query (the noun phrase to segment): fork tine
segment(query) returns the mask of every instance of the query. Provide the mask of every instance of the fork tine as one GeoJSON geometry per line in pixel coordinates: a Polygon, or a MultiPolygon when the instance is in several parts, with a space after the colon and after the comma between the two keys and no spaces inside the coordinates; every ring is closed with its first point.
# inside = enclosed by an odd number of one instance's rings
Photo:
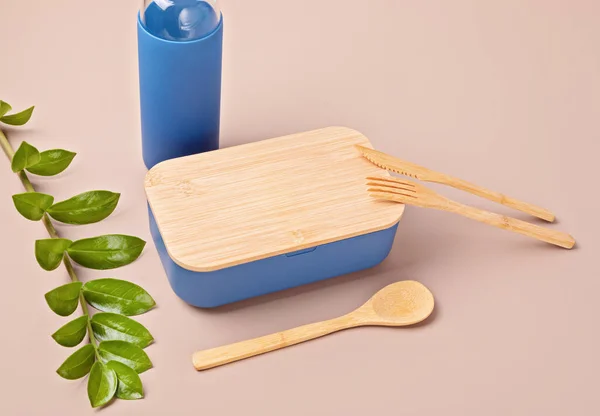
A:
{"type": "Polygon", "coordinates": [[[380,180],[384,181],[395,182],[404,181],[407,183],[411,183],[410,181],[395,177],[391,176],[385,176],[378,175],[374,176],[369,176],[366,178],[371,179],[380,180]]]}
{"type": "Polygon", "coordinates": [[[369,181],[366,185],[373,186],[374,186],[382,188],[386,188],[391,190],[396,189],[414,193],[417,191],[413,188],[407,187],[401,186],[403,185],[388,182],[378,181],[369,181]]]}
{"type": "Polygon", "coordinates": [[[398,188],[388,188],[376,186],[375,187],[371,187],[367,189],[368,193],[386,195],[398,197],[402,197],[407,198],[416,199],[415,195],[408,192],[403,192],[396,189],[398,188]]]}
{"type": "Polygon", "coordinates": [[[416,188],[416,184],[410,181],[392,177],[388,176],[370,176],[366,178],[368,179],[366,180],[372,180],[384,182],[392,184],[397,184],[408,187],[415,188],[416,188]]]}
{"type": "Polygon", "coordinates": [[[369,195],[374,198],[378,200],[384,200],[399,203],[405,203],[405,201],[409,198],[407,197],[403,197],[399,195],[386,192],[379,192],[373,189],[369,189],[369,195]]]}

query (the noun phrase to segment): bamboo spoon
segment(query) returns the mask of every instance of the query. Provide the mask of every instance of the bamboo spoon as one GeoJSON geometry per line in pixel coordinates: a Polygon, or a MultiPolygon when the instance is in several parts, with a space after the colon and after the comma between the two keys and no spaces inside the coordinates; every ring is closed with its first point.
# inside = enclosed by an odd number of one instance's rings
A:
{"type": "Polygon", "coordinates": [[[549,243],[563,248],[570,249],[575,245],[575,240],[571,235],[561,232],[545,228],[517,219],[471,207],[449,199],[422,185],[410,181],[387,177],[367,177],[368,192],[375,198],[416,206],[441,210],[455,213],[477,221],[503,229],[511,231],[549,243]]]}
{"type": "Polygon", "coordinates": [[[430,291],[423,285],[415,281],[402,281],[387,286],[377,293],[361,307],[347,315],[326,321],[306,325],[293,329],[225,346],[197,352],[193,356],[194,367],[198,370],[205,370],[303,342],[345,329],[362,326],[408,326],[425,320],[431,313],[434,307],[434,298],[430,291]]]}

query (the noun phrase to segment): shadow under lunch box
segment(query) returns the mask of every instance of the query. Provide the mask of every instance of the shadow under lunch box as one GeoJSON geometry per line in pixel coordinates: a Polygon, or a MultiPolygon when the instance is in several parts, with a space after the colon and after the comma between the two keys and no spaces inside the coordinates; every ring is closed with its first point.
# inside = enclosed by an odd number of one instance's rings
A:
{"type": "Polygon", "coordinates": [[[402,204],[376,200],[368,195],[366,176],[389,174],[363,158],[354,145],[372,146],[367,138],[357,131],[342,127],[331,127],[159,162],[146,174],[145,187],[149,205],[151,233],[172,288],[179,297],[190,304],[201,307],[213,307],[353,272],[375,266],[386,258],[392,246],[397,227],[404,209],[402,204]]]}

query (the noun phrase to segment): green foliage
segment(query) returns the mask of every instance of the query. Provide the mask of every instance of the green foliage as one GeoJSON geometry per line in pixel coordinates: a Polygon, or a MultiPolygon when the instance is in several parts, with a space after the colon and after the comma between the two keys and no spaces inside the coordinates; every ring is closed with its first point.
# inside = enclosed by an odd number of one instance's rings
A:
{"type": "Polygon", "coordinates": [[[17,126],[21,126],[27,123],[30,119],[34,110],[33,106],[29,108],[18,113],[13,114],[9,115],[5,115],[0,118],[0,122],[9,125],[17,126]]]}
{"type": "Polygon", "coordinates": [[[89,224],[99,222],[106,218],[113,212],[117,205],[121,194],[105,191],[90,191],[75,196],[67,200],[55,204],[47,209],[48,214],[54,219],[63,223],[78,225],[89,224]]]}
{"type": "Polygon", "coordinates": [[[0,118],[3,116],[8,112],[12,110],[12,109],[11,105],[1,100],[0,101],[0,118]]]}
{"type": "Polygon", "coordinates": [[[109,361],[106,366],[116,372],[118,380],[118,385],[116,393],[117,398],[128,400],[134,400],[143,398],[143,388],[141,379],[137,373],[130,367],[118,361],[109,361]]]}
{"type": "MultiPolygon", "coordinates": [[[[130,282],[110,278],[91,280],[84,285],[78,279],[69,257],[83,267],[100,270],[112,269],[130,264],[140,256],[146,244],[144,240],[127,235],[106,235],[74,241],[58,237],[50,219],[69,224],[82,225],[102,221],[114,212],[121,194],[105,191],[89,191],[55,204],[53,196],[35,192],[25,172],[42,176],[54,176],[68,168],[76,154],[68,150],[54,149],[41,152],[27,142],[22,142],[15,153],[4,134],[0,130],[0,145],[11,160],[11,168],[19,177],[29,192],[13,196],[13,202],[18,212],[29,221],[41,221],[52,238],[37,240],[35,244],[35,258],[42,268],[49,271],[57,268],[63,261],[72,282],[58,287],[45,294],[46,301],[51,310],[61,316],[70,316],[80,304],[83,314],[60,327],[51,337],[60,345],[72,348],[82,343],[87,336],[90,341],[73,352],[56,371],[64,379],[75,380],[88,375],[87,392],[92,407],[104,406],[115,398],[130,400],[144,398],[142,382],[138,374],[151,368],[152,363],[143,349],[154,341],[147,328],[125,315],[132,316],[146,312],[155,306],[155,301],[144,289],[130,282]],[[89,315],[88,304],[101,311],[93,315],[89,315]]],[[[10,115],[12,108],[8,103],[0,100],[0,123],[21,127],[31,119],[34,107],[10,115]]]]}
{"type": "Polygon", "coordinates": [[[64,254],[68,247],[72,244],[71,240],[59,238],[53,238],[49,239],[36,240],[35,244],[35,256],[38,263],[44,270],[49,271],[55,270],[60,264],[64,258],[64,254]]]}
{"type": "Polygon", "coordinates": [[[87,333],[88,315],[83,315],[71,321],[63,326],[52,335],[52,338],[59,344],[66,347],[74,347],[83,341],[87,333]]]}
{"type": "Polygon", "coordinates": [[[54,198],[50,195],[34,192],[29,192],[27,193],[17,194],[12,196],[13,202],[18,212],[24,217],[32,221],[40,221],[47,210],[54,203],[54,198]]]}
{"type": "Polygon", "coordinates": [[[57,373],[62,377],[66,379],[73,380],[81,378],[89,373],[96,359],[95,350],[94,346],[91,344],[86,344],[69,356],[57,370],[57,373]]]}
{"type": "Polygon", "coordinates": [[[95,314],[91,320],[92,329],[97,340],[101,341],[110,340],[120,340],[129,342],[142,348],[145,348],[153,342],[153,338],[149,331],[141,324],[134,320],[120,314],[100,312],[95,314]]]}
{"type": "Polygon", "coordinates": [[[124,266],[130,264],[138,258],[143,250],[146,242],[138,237],[123,235],[104,235],[97,237],[84,239],[76,241],[67,249],[68,255],[76,262],[82,266],[93,269],[100,270],[112,269],[124,266]]]}
{"type": "Polygon", "coordinates": [[[75,311],[78,305],[80,292],[81,292],[82,284],[81,282],[73,282],[60,286],[45,294],[45,298],[48,305],[52,311],[61,316],[69,316],[75,311]]]}
{"type": "Polygon", "coordinates": [[[35,147],[24,141],[23,141],[15,153],[12,159],[11,164],[11,168],[14,173],[19,172],[36,164],[40,162],[41,158],[39,151],[35,147]]]}
{"type": "Polygon", "coordinates": [[[117,390],[118,381],[116,372],[112,369],[100,362],[95,362],[91,369],[87,387],[88,397],[93,408],[103,406],[112,400],[117,390]]]}
{"type": "Polygon", "coordinates": [[[100,311],[118,313],[123,315],[132,316],[141,314],[146,312],[155,306],[155,301],[144,289],[139,286],[127,281],[110,278],[98,279],[85,283],[83,290],[83,295],[88,303],[100,311]]]}
{"type": "Polygon", "coordinates": [[[64,171],[69,166],[76,154],[76,153],[60,149],[52,149],[40,153],[40,161],[36,164],[27,168],[27,171],[33,174],[41,176],[54,176],[64,171]]]}
{"type": "Polygon", "coordinates": [[[151,368],[152,364],[149,358],[142,348],[128,342],[119,340],[115,340],[111,341],[104,341],[99,344],[98,348],[98,352],[101,359],[104,363],[114,360],[122,363],[130,367],[138,373],[141,373],[151,368]]]}

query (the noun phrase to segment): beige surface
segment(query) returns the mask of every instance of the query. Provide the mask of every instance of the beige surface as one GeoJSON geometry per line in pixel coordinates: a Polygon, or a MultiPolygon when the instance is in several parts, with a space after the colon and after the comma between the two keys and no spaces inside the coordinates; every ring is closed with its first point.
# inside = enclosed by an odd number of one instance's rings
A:
{"type": "Polygon", "coordinates": [[[169,255],[179,265],[189,270],[207,272],[313,247],[389,228],[397,223],[404,210],[404,206],[383,203],[370,197],[366,191],[366,176],[382,172],[359,153],[354,144],[370,145],[368,139],[358,131],[344,127],[327,127],[320,129],[269,139],[216,151],[165,161],[153,167],[145,177],[145,191],[169,255]]]}
{"type": "MultiPolygon", "coordinates": [[[[140,283],[154,295],[159,308],[140,318],[158,341],[147,349],[156,367],[142,375],[148,397],[140,402],[117,402],[101,415],[234,415],[313,415],[597,415],[600,338],[598,330],[600,279],[596,183],[600,132],[600,4],[596,1],[374,1],[326,0],[303,2],[272,0],[222,0],[226,18],[222,144],[227,146],[333,125],[348,125],[366,134],[378,149],[553,210],[559,218],[555,227],[572,233],[579,245],[572,251],[562,250],[443,212],[407,207],[391,256],[378,268],[208,312],[184,305],[172,292],[151,244],[137,263],[112,273],[83,271],[83,279],[116,276],[140,283]],[[353,310],[386,284],[407,279],[419,280],[433,291],[437,310],[427,323],[414,328],[360,328],[198,374],[191,364],[191,353],[333,317],[353,310]]],[[[39,107],[29,128],[9,135],[14,143],[26,139],[41,148],[65,147],[80,153],[69,172],[59,178],[35,180],[39,188],[61,199],[91,188],[105,188],[124,193],[118,211],[104,223],[80,227],[58,227],[70,239],[114,231],[149,237],[143,187],[145,171],[140,154],[134,14],[138,1],[109,0],[102,2],[0,0],[0,96],[18,108],[33,104],[39,107]]],[[[43,226],[18,217],[9,196],[22,190],[6,161],[0,159],[0,200],[2,271],[0,367],[0,415],[91,415],[83,382],[61,380],[54,372],[68,353],[48,336],[65,321],[48,310],[42,294],[68,279],[64,271],[44,272],[34,263],[33,240],[44,236],[43,226]]],[[[435,187],[454,199],[513,216],[513,211],[457,191],[435,187]]]]}

